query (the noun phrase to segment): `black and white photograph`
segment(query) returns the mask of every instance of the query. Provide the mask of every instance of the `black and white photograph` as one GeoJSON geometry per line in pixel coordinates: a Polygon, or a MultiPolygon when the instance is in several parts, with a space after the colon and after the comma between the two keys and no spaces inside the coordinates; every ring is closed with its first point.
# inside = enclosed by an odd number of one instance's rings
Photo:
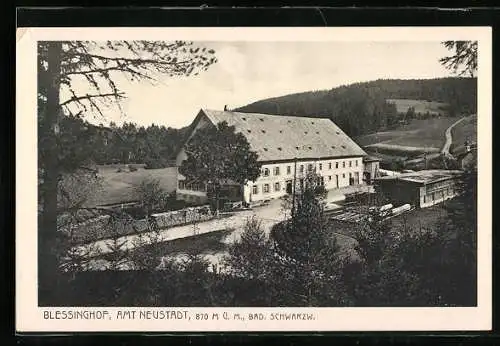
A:
{"type": "MultiPolygon", "coordinates": [[[[27,115],[34,139],[25,145],[36,155],[28,168],[36,168],[36,228],[21,230],[34,246],[17,250],[37,259],[31,272],[37,308],[71,307],[88,308],[231,308],[230,318],[271,325],[287,319],[297,323],[317,319],[313,308],[450,308],[478,308],[482,287],[478,278],[478,238],[489,244],[492,229],[478,227],[478,214],[491,208],[486,194],[478,208],[481,136],[492,136],[481,132],[478,124],[491,122],[491,111],[486,101],[481,109],[479,97],[492,91],[481,86],[482,56],[480,35],[435,34],[386,37],[382,40],[359,34],[352,40],[325,35],[327,39],[293,39],[292,27],[289,35],[248,36],[235,34],[227,37],[168,34],[139,37],[101,33],[55,37],[55,29],[49,39],[33,38],[31,54],[36,51],[36,88],[36,111],[27,115]],[[293,308],[293,312],[260,313],[267,308],[293,308]],[[252,313],[234,317],[233,308],[244,308],[252,313]]],[[[152,312],[155,319],[192,318],[167,309],[152,312]]],[[[78,319],[63,309],[60,319],[78,319]]],[[[25,184],[34,183],[34,169],[25,184]]],[[[108,317],[119,324],[120,314],[108,317]]]]}

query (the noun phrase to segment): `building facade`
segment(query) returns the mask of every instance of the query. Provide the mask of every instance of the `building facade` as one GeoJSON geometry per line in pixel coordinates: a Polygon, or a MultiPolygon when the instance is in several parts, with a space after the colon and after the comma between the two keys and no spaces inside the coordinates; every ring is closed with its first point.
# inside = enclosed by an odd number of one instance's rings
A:
{"type": "Polygon", "coordinates": [[[412,173],[406,173],[396,176],[389,176],[381,177],[376,179],[376,191],[380,194],[390,203],[396,205],[407,204],[420,208],[426,208],[441,203],[458,195],[457,179],[459,179],[461,172],[452,170],[425,170],[412,173]]]}
{"type": "Polygon", "coordinates": [[[248,182],[244,188],[244,200],[248,202],[253,202],[282,197],[293,192],[293,183],[295,178],[296,187],[301,186],[306,176],[309,172],[315,172],[320,178],[320,183],[328,190],[350,186],[363,184],[363,165],[362,156],[357,157],[337,158],[326,158],[314,160],[295,160],[282,163],[263,163],[261,171],[261,176],[254,182],[248,182]]]}
{"type": "MultiPolygon", "coordinates": [[[[199,129],[205,126],[213,126],[224,120],[247,138],[252,150],[257,152],[261,168],[261,174],[256,181],[249,181],[242,187],[228,182],[226,188],[229,199],[240,200],[250,204],[281,197],[293,192],[293,180],[299,185],[308,172],[313,171],[320,176],[320,181],[327,190],[365,184],[364,179],[365,165],[363,159],[368,155],[335,124],[330,119],[318,118],[280,116],[264,114],[206,110],[202,109],[193,122],[187,141],[199,129]]],[[[178,172],[177,198],[193,203],[204,203],[206,199],[206,183],[187,180],[178,172]]],[[[187,157],[183,148],[177,154],[176,163],[178,168],[187,157]]],[[[370,166],[370,172],[374,169],[370,166]]]]}

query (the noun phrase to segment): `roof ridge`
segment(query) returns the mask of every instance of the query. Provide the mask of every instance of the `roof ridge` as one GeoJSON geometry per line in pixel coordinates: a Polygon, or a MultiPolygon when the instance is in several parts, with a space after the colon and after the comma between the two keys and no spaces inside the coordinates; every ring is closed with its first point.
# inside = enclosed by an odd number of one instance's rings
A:
{"type": "Polygon", "coordinates": [[[201,108],[202,111],[206,112],[212,112],[229,113],[245,115],[251,115],[264,116],[277,117],[275,116],[286,118],[295,118],[310,119],[323,120],[327,120],[332,121],[332,119],[328,117],[319,117],[301,116],[299,115],[295,116],[291,115],[271,114],[264,113],[246,112],[237,111],[225,110],[227,111],[222,110],[218,110],[206,108],[201,108]]]}

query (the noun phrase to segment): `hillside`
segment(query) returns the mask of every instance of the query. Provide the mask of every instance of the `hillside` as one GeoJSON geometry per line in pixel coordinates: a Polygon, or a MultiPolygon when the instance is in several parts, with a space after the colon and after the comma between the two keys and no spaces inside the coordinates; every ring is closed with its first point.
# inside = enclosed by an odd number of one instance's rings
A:
{"type": "Polygon", "coordinates": [[[346,132],[351,136],[357,136],[367,134],[394,127],[404,116],[394,103],[387,103],[388,99],[422,100],[428,102],[433,102],[437,105],[447,104],[446,113],[451,116],[467,113],[476,113],[477,93],[477,78],[438,78],[440,79],[416,80],[379,80],[342,86],[329,90],[311,91],[261,100],[239,108],[235,111],[298,116],[321,117],[328,117],[333,120],[346,132]]]}
{"type": "Polygon", "coordinates": [[[404,99],[387,99],[386,101],[389,103],[393,103],[396,105],[396,109],[398,113],[406,113],[409,108],[413,108],[414,112],[419,115],[423,115],[427,113],[433,115],[444,115],[448,113],[449,105],[445,103],[433,101],[420,100],[404,99]]]}

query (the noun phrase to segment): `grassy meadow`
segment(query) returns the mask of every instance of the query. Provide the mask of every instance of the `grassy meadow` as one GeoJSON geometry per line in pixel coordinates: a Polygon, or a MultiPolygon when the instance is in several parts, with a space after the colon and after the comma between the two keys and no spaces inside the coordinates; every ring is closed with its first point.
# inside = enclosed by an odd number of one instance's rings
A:
{"type": "Polygon", "coordinates": [[[409,99],[387,99],[387,102],[395,104],[398,113],[406,113],[409,107],[413,107],[416,113],[424,114],[428,112],[430,114],[445,114],[448,104],[434,101],[430,101],[409,99]]]}
{"type": "Polygon", "coordinates": [[[413,119],[408,125],[401,125],[393,130],[374,133],[356,138],[355,141],[371,153],[379,153],[391,156],[402,157],[413,157],[425,153],[439,152],[445,141],[445,132],[447,128],[457,120],[457,118],[447,117],[424,119],[413,119]]]}
{"type": "Polygon", "coordinates": [[[137,171],[131,171],[124,165],[105,165],[103,166],[98,166],[98,175],[101,181],[100,191],[87,201],[88,206],[108,205],[113,204],[131,202],[136,200],[135,188],[145,179],[158,179],[164,190],[169,193],[175,191],[176,187],[176,167],[170,167],[158,169],[144,169],[142,165],[136,165],[137,171]],[[121,172],[117,171],[121,168],[121,172]]]}

